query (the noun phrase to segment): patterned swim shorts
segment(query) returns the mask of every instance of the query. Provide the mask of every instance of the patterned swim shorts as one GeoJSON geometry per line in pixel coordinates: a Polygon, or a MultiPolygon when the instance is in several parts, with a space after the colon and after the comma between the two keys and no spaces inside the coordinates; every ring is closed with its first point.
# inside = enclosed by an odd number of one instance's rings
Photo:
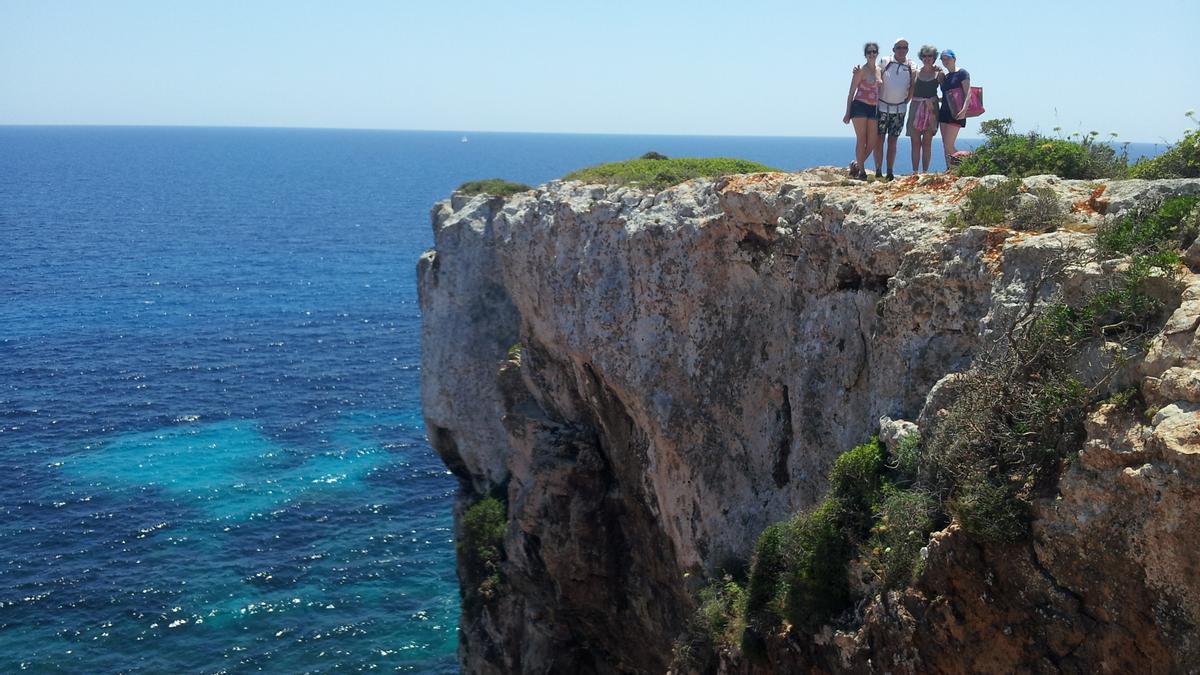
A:
{"type": "Polygon", "coordinates": [[[903,133],[905,126],[905,112],[890,113],[880,110],[877,122],[879,135],[884,138],[889,134],[894,137],[899,137],[903,133]]]}

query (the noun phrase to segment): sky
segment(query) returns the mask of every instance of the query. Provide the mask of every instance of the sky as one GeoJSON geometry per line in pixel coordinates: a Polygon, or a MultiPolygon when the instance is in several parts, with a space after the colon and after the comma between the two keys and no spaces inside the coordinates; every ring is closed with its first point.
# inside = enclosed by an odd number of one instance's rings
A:
{"type": "Polygon", "coordinates": [[[930,3],[845,3],[760,0],[665,2],[610,0],[407,1],[215,0],[0,0],[0,124],[264,126],[495,131],[796,136],[839,136],[853,133],[842,123],[852,66],[862,61],[862,42],[877,41],[885,54],[901,35],[915,48],[924,43],[956,50],[959,63],[985,91],[986,117],[1011,117],[1017,130],[1116,133],[1122,141],[1172,142],[1193,126],[1183,113],[1200,107],[1200,77],[1195,49],[1200,3],[1193,0],[1059,2],[1029,1],[930,3]]]}

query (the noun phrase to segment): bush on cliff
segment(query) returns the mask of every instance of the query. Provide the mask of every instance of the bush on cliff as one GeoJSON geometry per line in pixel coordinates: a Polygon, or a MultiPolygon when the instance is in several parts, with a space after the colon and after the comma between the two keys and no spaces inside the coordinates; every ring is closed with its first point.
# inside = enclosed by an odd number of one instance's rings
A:
{"type": "Polygon", "coordinates": [[[797,514],[789,520],[770,526],[760,535],[752,561],[746,603],[747,624],[761,635],[781,618],[804,630],[812,631],[846,608],[850,600],[847,566],[856,545],[865,539],[872,522],[875,503],[883,482],[886,465],[882,446],[876,438],[839,455],[830,472],[830,488],[826,497],[817,507],[797,514]]]}
{"type": "Polygon", "coordinates": [[[992,186],[979,185],[968,192],[958,212],[953,212],[947,217],[946,226],[958,228],[995,225],[1005,222],[1008,217],[1009,203],[1018,192],[1021,186],[1021,181],[1015,177],[992,186]]]}
{"type": "MultiPolygon", "coordinates": [[[[1097,233],[1097,248],[1102,259],[1129,256],[1119,272],[1097,279],[1094,287],[1075,302],[1054,301],[1039,306],[1030,300],[1005,330],[995,348],[978,356],[956,385],[954,400],[927,435],[920,472],[922,484],[939,496],[968,533],[984,542],[1013,542],[1027,537],[1031,501],[1056,481],[1065,459],[1083,445],[1083,421],[1088,410],[1104,398],[1110,377],[1135,353],[1144,350],[1148,339],[1166,320],[1168,306],[1151,288],[1171,283],[1178,273],[1179,248],[1195,238],[1197,197],[1175,197],[1103,225],[1097,233]],[[1103,362],[1092,356],[1092,376],[1083,380],[1081,359],[1101,344],[1109,345],[1103,362]]],[[[1081,251],[1066,251],[1029,284],[1031,299],[1080,261],[1081,251]]]]}
{"type": "MultiPolygon", "coordinates": [[[[1200,129],[1196,129],[1184,135],[1182,140],[1157,157],[1146,159],[1139,159],[1130,170],[1129,175],[1134,178],[1151,179],[1178,178],[1193,178],[1200,177],[1200,129]]],[[[1194,112],[1189,110],[1186,116],[1196,122],[1194,112]]]]}
{"type": "Polygon", "coordinates": [[[642,188],[658,191],[692,179],[733,174],[772,172],[777,170],[761,164],[745,160],[726,158],[675,158],[671,159],[637,159],[598,165],[578,170],[566,175],[563,180],[614,185],[635,185],[642,188]]]}
{"type": "Polygon", "coordinates": [[[531,190],[530,186],[497,178],[465,182],[458,187],[456,192],[468,195],[488,194],[494,196],[505,197],[531,190]]]}
{"type": "Polygon", "coordinates": [[[745,626],[746,591],[729,574],[713,581],[699,592],[699,606],[696,617],[699,631],[711,645],[723,647],[736,647],[740,642],[745,626]]]}
{"type": "Polygon", "coordinates": [[[1164,200],[1159,206],[1139,210],[1103,225],[1097,232],[1096,239],[1098,249],[1102,254],[1111,256],[1156,254],[1186,248],[1195,240],[1200,230],[1200,211],[1196,210],[1200,202],[1200,196],[1178,196],[1164,200]]]}
{"type": "Polygon", "coordinates": [[[493,496],[487,496],[466,509],[461,521],[461,538],[456,544],[457,553],[474,585],[464,587],[464,602],[471,603],[481,599],[485,602],[496,597],[501,582],[500,567],[503,557],[503,540],[507,524],[506,504],[493,496]]]}
{"type": "Polygon", "coordinates": [[[875,524],[870,530],[871,536],[862,548],[865,566],[875,574],[885,589],[903,588],[911,584],[922,568],[921,550],[926,544],[933,527],[937,504],[929,494],[920,490],[903,490],[891,485],[885,485],[881,491],[875,524]]]}
{"type": "Polygon", "coordinates": [[[1035,175],[1050,174],[1073,179],[1120,178],[1127,174],[1127,163],[1125,153],[1119,153],[1110,145],[1097,140],[1098,132],[1080,136],[1077,141],[1046,137],[1036,132],[1021,134],[1012,133],[1012,119],[1002,118],[983,122],[980,129],[987,140],[957,165],[956,174],[964,176],[979,176],[1002,174],[1020,178],[1035,175]]]}

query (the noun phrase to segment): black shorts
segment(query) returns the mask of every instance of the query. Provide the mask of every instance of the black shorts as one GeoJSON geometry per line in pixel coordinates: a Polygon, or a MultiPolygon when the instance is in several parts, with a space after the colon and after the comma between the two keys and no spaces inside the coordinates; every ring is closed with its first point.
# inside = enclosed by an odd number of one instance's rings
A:
{"type": "Polygon", "coordinates": [[[944,103],[940,106],[938,120],[941,123],[954,124],[965,128],[966,124],[965,119],[959,119],[955,118],[948,104],[944,103]]]}
{"type": "Polygon", "coordinates": [[[852,103],[850,118],[856,118],[877,119],[877,107],[855,99],[852,103]]]}

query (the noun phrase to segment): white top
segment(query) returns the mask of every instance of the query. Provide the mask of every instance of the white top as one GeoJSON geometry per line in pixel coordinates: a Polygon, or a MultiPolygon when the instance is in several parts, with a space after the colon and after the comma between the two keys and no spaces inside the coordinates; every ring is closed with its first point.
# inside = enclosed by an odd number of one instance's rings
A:
{"type": "Polygon", "coordinates": [[[886,58],[881,61],[881,85],[879,93],[879,103],[878,107],[881,112],[895,113],[905,111],[913,78],[918,71],[918,67],[912,60],[896,61],[890,58],[886,58]]]}

